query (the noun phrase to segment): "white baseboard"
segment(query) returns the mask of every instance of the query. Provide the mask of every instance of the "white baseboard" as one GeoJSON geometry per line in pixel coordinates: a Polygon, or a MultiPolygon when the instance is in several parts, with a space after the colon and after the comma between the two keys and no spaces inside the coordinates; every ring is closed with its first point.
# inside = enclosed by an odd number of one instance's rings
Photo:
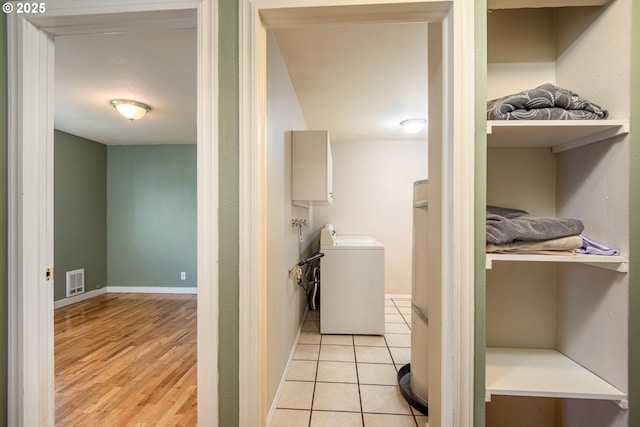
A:
{"type": "Polygon", "coordinates": [[[82,301],[101,295],[107,292],[107,287],[97,289],[81,294],[71,297],[60,300],[54,302],[54,309],[56,309],[69,305],[82,301]]]}
{"type": "Polygon", "coordinates": [[[197,294],[197,287],[156,287],[138,286],[134,287],[130,286],[106,286],[107,292],[116,293],[140,293],[171,294],[197,294]]]}
{"type": "Polygon", "coordinates": [[[78,295],[60,300],[54,302],[54,309],[56,309],[95,297],[107,293],[138,293],[161,294],[197,294],[197,287],[147,287],[141,286],[137,287],[121,286],[107,286],[102,288],[101,288],[78,295]]]}
{"type": "Polygon", "coordinates": [[[272,420],[274,416],[280,396],[281,396],[291,363],[295,354],[297,348],[303,325],[308,315],[309,311],[308,305],[307,304],[304,315],[303,314],[295,340],[282,376],[274,397],[269,409],[267,416],[267,426],[271,425],[272,420]]]}

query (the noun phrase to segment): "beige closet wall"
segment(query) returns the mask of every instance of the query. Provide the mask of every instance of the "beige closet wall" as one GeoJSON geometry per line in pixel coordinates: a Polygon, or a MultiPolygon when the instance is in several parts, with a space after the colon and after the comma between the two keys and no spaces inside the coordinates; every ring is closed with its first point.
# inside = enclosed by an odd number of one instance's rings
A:
{"type": "MultiPolygon", "coordinates": [[[[581,265],[533,266],[504,264],[486,272],[487,281],[486,342],[488,346],[545,347],[555,348],[624,392],[629,389],[627,363],[629,276],[581,265]]],[[[610,119],[629,119],[631,0],[616,0],[604,7],[510,10],[490,12],[488,16],[488,100],[549,82],[571,90],[607,109],[610,119]]],[[[622,137],[552,155],[548,149],[489,149],[487,168],[487,202],[525,209],[537,215],[579,218],[584,222],[586,235],[620,250],[622,255],[629,255],[629,137],[622,137]]],[[[487,426],[500,426],[506,414],[511,413],[540,425],[626,426],[628,413],[607,401],[573,399],[499,398],[488,405],[487,426]]]]}
{"type": "Polygon", "coordinates": [[[556,82],[555,60],[555,30],[553,24],[553,9],[542,8],[523,10],[519,9],[494,11],[487,14],[488,29],[487,40],[487,99],[490,100],[544,84],[556,82]]]}

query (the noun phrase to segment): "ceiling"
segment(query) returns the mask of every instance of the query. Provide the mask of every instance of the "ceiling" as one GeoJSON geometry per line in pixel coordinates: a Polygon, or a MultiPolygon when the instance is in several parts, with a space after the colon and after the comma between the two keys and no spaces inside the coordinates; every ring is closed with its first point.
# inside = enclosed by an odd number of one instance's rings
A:
{"type": "MultiPolygon", "coordinates": [[[[170,144],[196,142],[196,33],[193,28],[108,34],[60,36],[56,38],[55,71],[55,127],[60,130],[106,144],[170,144]],[[108,101],[115,98],[133,99],[150,105],[152,109],[142,120],[130,122],[119,116],[108,101]]],[[[405,118],[427,117],[427,91],[426,24],[420,23],[315,26],[273,30],[310,129],[328,129],[333,140],[379,140],[426,139],[426,130],[414,136],[403,133],[398,123],[405,118]]]]}
{"type": "Polygon", "coordinates": [[[273,30],[297,96],[310,128],[329,130],[332,140],[372,140],[425,139],[426,131],[416,135],[407,135],[399,125],[400,121],[410,118],[427,118],[427,23],[399,23],[395,24],[371,24],[316,26],[273,30]]]}
{"type": "Polygon", "coordinates": [[[166,31],[147,31],[131,33],[61,36],[55,39],[55,90],[54,127],[60,130],[106,144],[141,144],[196,143],[196,32],[192,28],[166,31]],[[110,100],[116,98],[132,99],[148,104],[152,110],[141,120],[131,122],[121,117],[111,105],[110,100]]]}

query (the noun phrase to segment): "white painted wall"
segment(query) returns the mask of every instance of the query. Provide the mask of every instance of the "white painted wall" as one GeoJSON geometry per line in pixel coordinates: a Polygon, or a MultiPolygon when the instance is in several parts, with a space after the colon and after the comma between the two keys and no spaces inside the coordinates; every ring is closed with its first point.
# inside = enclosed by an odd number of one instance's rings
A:
{"type": "Polygon", "coordinates": [[[333,188],[334,198],[333,205],[329,207],[315,207],[313,211],[314,224],[319,227],[327,223],[334,224],[338,235],[371,235],[385,245],[385,293],[390,294],[411,294],[413,181],[427,179],[427,140],[406,141],[332,141],[333,169],[333,188]]]}
{"type": "MultiPolygon", "coordinates": [[[[308,218],[308,210],[291,205],[291,130],[307,129],[306,121],[298,102],[287,72],[272,34],[267,32],[267,130],[266,140],[267,182],[267,349],[267,402],[270,407],[289,358],[306,306],[304,291],[289,277],[288,272],[299,260],[298,230],[291,226],[292,217],[308,218]]],[[[308,236],[310,228],[306,228],[303,251],[310,241],[308,236]]]]}

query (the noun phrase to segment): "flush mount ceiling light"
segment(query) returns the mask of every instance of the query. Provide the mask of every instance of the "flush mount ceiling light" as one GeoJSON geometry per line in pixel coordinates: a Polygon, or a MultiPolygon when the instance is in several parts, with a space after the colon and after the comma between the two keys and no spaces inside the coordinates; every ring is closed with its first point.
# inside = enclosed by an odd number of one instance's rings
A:
{"type": "Polygon", "coordinates": [[[400,124],[407,133],[411,134],[415,134],[421,131],[424,126],[425,126],[427,122],[426,119],[416,118],[409,119],[403,120],[400,124]]]}
{"type": "Polygon", "coordinates": [[[110,102],[113,107],[125,118],[131,121],[140,119],[146,115],[151,109],[148,105],[137,101],[125,99],[114,99],[110,101],[110,102]]]}

